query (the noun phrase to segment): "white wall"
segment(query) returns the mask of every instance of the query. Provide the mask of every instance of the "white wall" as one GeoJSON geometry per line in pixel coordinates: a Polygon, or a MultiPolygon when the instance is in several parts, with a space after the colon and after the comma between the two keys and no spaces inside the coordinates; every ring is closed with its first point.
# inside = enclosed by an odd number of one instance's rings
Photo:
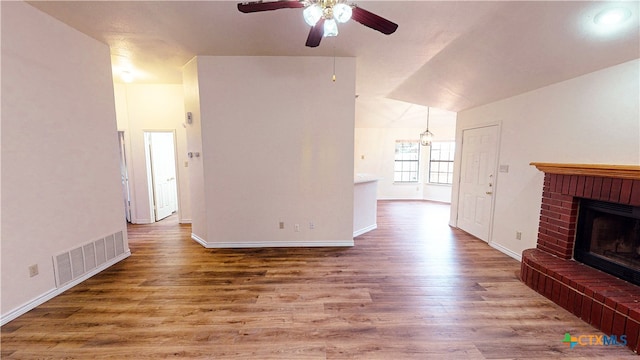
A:
{"type": "MultiPolygon", "coordinates": [[[[421,147],[420,157],[421,161],[420,179],[418,183],[404,184],[394,184],[394,161],[396,140],[419,140],[419,136],[426,128],[355,128],[354,170],[356,174],[369,174],[380,179],[378,183],[378,199],[398,199],[427,200],[443,202],[451,202],[451,186],[443,185],[428,184],[428,169],[429,147],[421,147]]],[[[455,141],[456,118],[453,112],[451,118],[429,128],[435,134],[434,141],[455,141]]]]}
{"type": "MultiPolygon", "coordinates": [[[[493,229],[490,241],[492,245],[517,258],[524,249],[535,247],[536,243],[543,178],[543,174],[528,163],[533,162],[627,164],[640,165],[640,101],[639,78],[640,60],[629,62],[546,87],[524,94],[458,113],[457,137],[460,142],[463,129],[472,128],[481,124],[496,123],[501,125],[499,164],[509,165],[509,173],[497,173],[493,229]],[[522,240],[515,240],[516,231],[522,231],[522,240]]],[[[458,184],[454,184],[451,223],[455,225],[458,184]]],[[[459,155],[456,160],[459,167],[459,155]]]]}
{"type": "Polygon", "coordinates": [[[3,320],[19,309],[28,309],[56,291],[52,256],[80,245],[126,229],[121,191],[116,120],[109,50],[107,46],[63,24],[23,2],[2,2],[1,36],[2,46],[2,195],[1,308],[3,320]],[[29,265],[38,265],[40,275],[29,277],[29,265]]]}
{"type": "Polygon", "coordinates": [[[118,130],[125,132],[125,136],[130,185],[130,194],[132,201],[132,222],[141,224],[153,222],[152,195],[149,191],[144,136],[144,131],[171,131],[175,133],[175,138],[177,162],[176,167],[177,172],[179,221],[185,223],[191,223],[191,211],[188,168],[184,162],[188,162],[186,132],[185,126],[184,93],[183,84],[115,84],[116,111],[118,122],[118,130]]]}
{"type": "Polygon", "coordinates": [[[193,123],[187,125],[187,152],[200,153],[201,156],[189,158],[189,172],[188,176],[191,201],[192,236],[204,242],[207,237],[207,223],[205,197],[206,192],[204,174],[204,167],[202,153],[202,133],[201,129],[202,119],[200,108],[200,96],[198,74],[198,58],[194,58],[183,67],[183,79],[185,106],[185,112],[191,112],[193,116],[193,123]]]}
{"type": "MultiPolygon", "coordinates": [[[[193,216],[195,234],[212,247],[353,245],[353,153],[355,98],[355,58],[336,58],[336,72],[341,74],[336,82],[331,81],[333,58],[311,57],[198,57],[197,65],[200,111],[202,147],[201,151],[204,174],[203,188],[193,192],[205,198],[206,238],[197,233],[196,216],[193,216]],[[278,229],[279,222],[285,222],[285,229],[278,229]],[[300,224],[300,232],[294,231],[294,224],[300,224]],[[309,229],[309,222],[315,223],[315,229],[309,229]]],[[[189,81],[189,88],[195,88],[195,81],[189,81]]],[[[187,130],[198,132],[197,125],[187,130]]],[[[194,104],[184,106],[189,110],[194,104]]],[[[188,101],[194,101],[189,93],[188,101]]],[[[193,68],[185,71],[192,74],[193,68]]]]}

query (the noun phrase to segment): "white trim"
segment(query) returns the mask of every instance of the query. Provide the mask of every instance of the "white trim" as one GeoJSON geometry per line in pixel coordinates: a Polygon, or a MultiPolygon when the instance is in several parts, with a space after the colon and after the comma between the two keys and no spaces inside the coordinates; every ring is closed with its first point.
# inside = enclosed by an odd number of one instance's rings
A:
{"type": "Polygon", "coordinates": [[[416,195],[416,197],[379,197],[375,200],[395,201],[394,200],[402,201],[404,200],[411,201],[418,201],[427,200],[422,197],[423,196],[416,195]]]}
{"type": "Polygon", "coordinates": [[[6,314],[3,314],[0,320],[0,327],[33,309],[59,295],[84,281],[117,263],[125,259],[131,255],[130,248],[126,252],[106,262],[99,267],[68,283],[61,287],[52,289],[23,305],[13,310],[6,314]]]}
{"type": "Polygon", "coordinates": [[[179,222],[181,224],[192,224],[192,219],[180,219],[179,222]]]}
{"type": "Polygon", "coordinates": [[[371,225],[353,232],[353,236],[354,238],[358,236],[373,230],[377,229],[377,224],[375,223],[371,225]]]}
{"type": "Polygon", "coordinates": [[[494,242],[490,242],[489,245],[490,246],[495,249],[511,257],[520,262],[522,261],[522,255],[515,252],[501,245],[494,242]]]}
{"type": "Polygon", "coordinates": [[[192,233],[190,237],[204,247],[209,249],[220,248],[269,248],[292,247],[350,247],[354,246],[353,240],[319,241],[275,241],[253,242],[221,242],[209,243],[192,233]]]}
{"type": "Polygon", "coordinates": [[[150,224],[154,223],[154,221],[150,219],[135,219],[135,221],[132,217],[132,223],[135,224],[150,224]]]}
{"type": "Polygon", "coordinates": [[[192,233],[191,235],[191,239],[195,241],[204,247],[207,248],[208,243],[203,239],[196,235],[197,234],[192,233]]]}

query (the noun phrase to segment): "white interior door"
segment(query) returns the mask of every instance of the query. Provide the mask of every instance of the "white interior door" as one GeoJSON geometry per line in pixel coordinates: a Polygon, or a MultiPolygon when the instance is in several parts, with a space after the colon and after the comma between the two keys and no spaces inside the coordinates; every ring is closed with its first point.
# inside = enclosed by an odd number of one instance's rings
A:
{"type": "Polygon", "coordinates": [[[498,140],[498,125],[464,130],[463,135],[461,162],[461,174],[458,205],[458,219],[457,223],[459,228],[483,240],[488,242],[490,233],[494,195],[496,160],[498,140]]]}
{"type": "Polygon", "coordinates": [[[171,132],[148,132],[149,154],[153,192],[155,215],[155,220],[158,221],[167,217],[177,210],[177,189],[175,157],[174,134],[171,132]]]}
{"type": "Polygon", "coordinates": [[[124,131],[118,131],[119,146],[120,152],[120,166],[121,176],[122,190],[125,208],[125,217],[127,222],[131,222],[130,200],[129,183],[126,159],[125,144],[124,131]]]}

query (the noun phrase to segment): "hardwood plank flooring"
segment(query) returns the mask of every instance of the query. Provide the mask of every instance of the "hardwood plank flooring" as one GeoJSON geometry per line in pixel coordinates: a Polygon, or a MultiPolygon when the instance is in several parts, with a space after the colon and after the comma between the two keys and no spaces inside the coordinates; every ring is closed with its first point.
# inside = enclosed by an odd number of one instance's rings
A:
{"type": "Polygon", "coordinates": [[[519,263],[471,236],[448,226],[449,205],[417,201],[379,201],[378,229],[356,238],[354,248],[205,249],[190,239],[190,226],[177,224],[175,217],[153,225],[133,225],[129,227],[129,239],[132,256],[2,327],[1,331],[2,359],[155,359],[159,358],[230,359],[569,359],[603,358],[614,359],[638,359],[628,348],[609,346],[577,346],[571,350],[562,340],[566,332],[576,335],[603,334],[527,287],[518,280],[519,263]]]}

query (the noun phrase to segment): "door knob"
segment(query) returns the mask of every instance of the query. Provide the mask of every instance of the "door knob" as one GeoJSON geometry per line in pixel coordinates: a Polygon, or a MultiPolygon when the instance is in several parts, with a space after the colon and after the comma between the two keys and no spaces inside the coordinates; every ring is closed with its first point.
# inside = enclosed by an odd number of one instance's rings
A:
{"type": "Polygon", "coordinates": [[[489,191],[486,192],[487,195],[490,195],[494,192],[489,191]]]}

